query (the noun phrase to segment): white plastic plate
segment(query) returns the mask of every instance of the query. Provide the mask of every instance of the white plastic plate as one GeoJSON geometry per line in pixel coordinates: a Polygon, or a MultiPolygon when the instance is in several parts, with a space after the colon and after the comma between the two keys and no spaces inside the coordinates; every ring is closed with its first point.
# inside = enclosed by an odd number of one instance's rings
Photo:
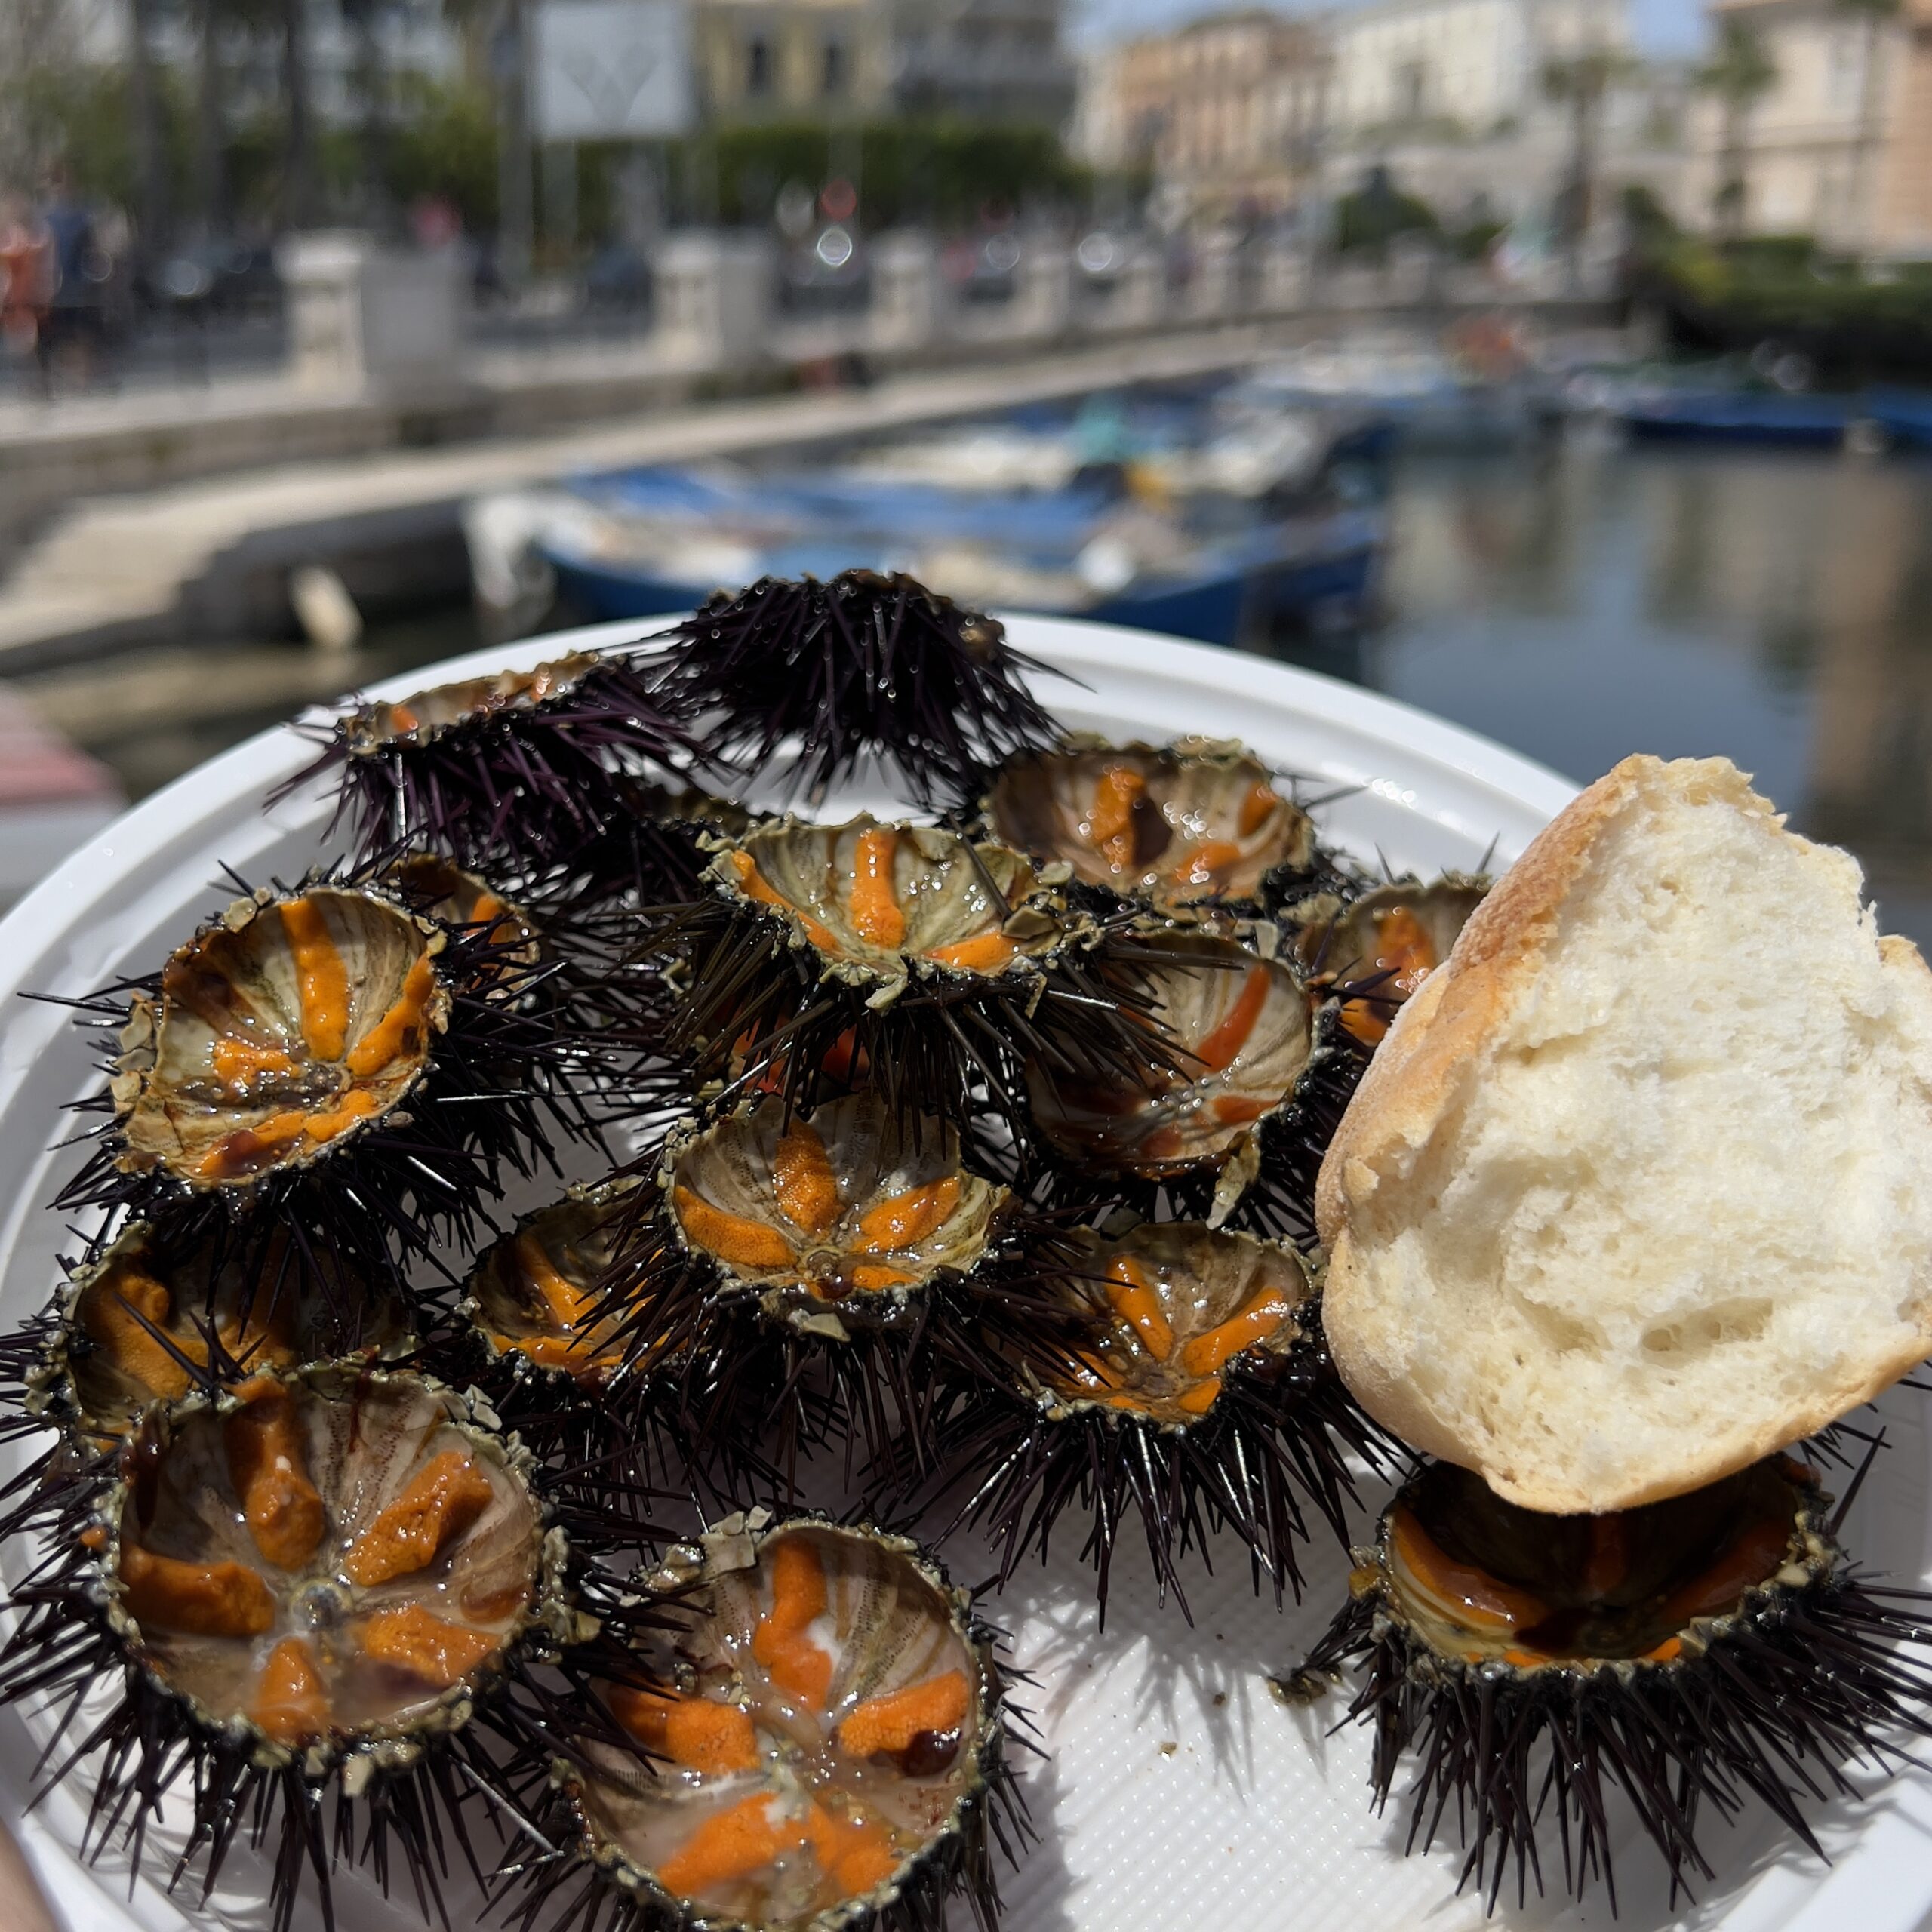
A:
{"type": "MultiPolygon", "coordinates": [[[[1269,1694],[1264,1674],[1297,1663],[1343,1595],[1347,1559],[1321,1541],[1307,1550],[1308,1599],[1284,1614],[1254,1595],[1238,1549],[1218,1546],[1214,1575],[1192,1573],[1193,1628],[1155,1598],[1131,1531],[1124,1533],[1105,1632],[1097,1631],[1077,1522],[1066,1521],[1052,1564],[1027,1570],[995,1609],[1037,1685],[1029,1694],[1048,1756],[1026,1779],[1040,1841],[1007,1886],[1008,1932],[1245,1932],[1247,1927],[1346,1932],[1481,1924],[1481,1903],[1457,1894],[1454,1844],[1404,1858],[1405,1817],[1377,1820],[1366,1804],[1364,1734],[1328,1734],[1342,1700],[1291,1712],[1269,1694]]],[[[286,728],[266,733],[182,779],[109,827],[0,924],[0,1325],[17,1324],[48,1297],[63,1232],[44,1205],[76,1157],[47,1150],[66,1131],[60,1108],[91,1084],[85,1048],[59,1008],[20,1002],[22,991],[79,994],[152,964],[230,894],[217,877],[222,863],[253,881],[294,875],[319,854],[329,808],[318,793],[266,808],[265,795],[312,756],[311,746],[286,728]]],[[[1559,778],[1476,737],[1361,691],[1248,657],[1096,626],[1020,619],[1010,626],[1016,645],[1075,680],[1043,678],[1039,694],[1069,725],[1161,740],[1188,731],[1238,737],[1333,800],[1318,814],[1328,837],[1400,870],[1506,865],[1571,792],[1559,778]]],[[[1835,1861],[1827,1867],[1753,1814],[1735,1829],[1710,1816],[1706,1846],[1718,1872],[1694,1904],[1670,1901],[1647,1845],[1621,1833],[1617,1922],[1629,1932],[1678,1924],[1749,1932],[1907,1932],[1932,1905],[1932,1778],[1907,1773],[1861,1804],[1817,1807],[1818,1829],[1835,1861]]],[[[20,1828],[30,1857],[73,1932],[262,1924],[263,1866],[244,1850],[231,1857],[215,1899],[203,1906],[192,1879],[168,1896],[166,1833],[135,1882],[111,1851],[92,1868],[78,1863],[85,1777],[54,1792],[20,1828]]],[[[1873,1567],[1915,1581],[1927,1571],[1927,1438],[1919,1398],[1899,1392],[1884,1411],[1893,1441],[1859,1500],[1851,1539],[1873,1567]]],[[[639,635],[632,625],[487,652],[381,687],[384,694],[639,635]]],[[[0,1712],[0,1804],[17,1820],[46,1729],[31,1713],[0,1712]]],[[[338,1875],[337,1924],[366,1932],[420,1924],[413,1908],[347,1871],[338,1875]]],[[[1499,1909],[1500,1925],[1611,1924],[1600,1884],[1580,1908],[1558,1897],[1499,1909]]],[[[986,1574],[983,1549],[955,1540],[947,1559],[964,1580],[986,1574]]],[[[890,802],[879,786],[857,784],[830,803],[832,812],[890,802]]],[[[448,1895],[451,1924],[475,1924],[477,1905],[462,1881],[448,1895]]],[[[0,1552],[0,1567],[17,1577],[27,1552],[0,1552]]],[[[1712,1185],[1722,1186],[1722,1149],[1712,1149],[1712,1185]]]]}

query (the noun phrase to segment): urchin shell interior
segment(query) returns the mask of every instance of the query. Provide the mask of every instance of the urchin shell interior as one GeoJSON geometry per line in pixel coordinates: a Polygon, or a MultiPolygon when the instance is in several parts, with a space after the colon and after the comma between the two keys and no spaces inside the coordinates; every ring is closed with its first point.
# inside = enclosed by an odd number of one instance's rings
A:
{"type": "Polygon", "coordinates": [[[610,1272],[617,1254],[616,1225],[623,1189],[609,1186],[574,1190],[563,1199],[521,1219],[515,1230],[488,1249],[470,1277],[465,1312],[496,1354],[522,1355],[541,1368],[564,1371],[586,1386],[600,1383],[625,1361],[626,1352],[618,1338],[621,1311],[603,1306],[598,1285],[610,1272]]]}
{"type": "Polygon", "coordinates": [[[1601,1516],[1551,1516],[1522,1509],[1494,1495],[1475,1475],[1448,1464],[1434,1465],[1404,1487],[1383,1518],[1379,1557],[1389,1607],[1416,1640],[1439,1656],[1469,1664],[1497,1660],[1524,1670],[1560,1664],[1678,1661],[1697,1620],[1731,1618],[1766,1586],[1798,1587],[1830,1571],[1834,1551],[1806,1527],[1818,1499],[1810,1472],[1776,1457],[1704,1488],[1665,1502],[1601,1516]]]}
{"type": "Polygon", "coordinates": [[[343,1352],[349,1346],[382,1348],[402,1338],[407,1320],[385,1284],[333,1280],[330,1259],[318,1260],[328,1284],[307,1269],[287,1266],[281,1244],[249,1251],[232,1244],[219,1256],[209,1244],[172,1242],[146,1222],[126,1228],[97,1261],[76,1271],[66,1295],[53,1361],[38,1379],[84,1435],[118,1440],[151,1402],[179,1399],[203,1379],[232,1382],[262,1371],[293,1367],[343,1352]]]}
{"type": "Polygon", "coordinates": [[[1174,1053],[1172,1068],[1148,1067],[1140,1084],[1081,1080],[1036,1060],[1028,1066],[1029,1091],[1035,1123],[1059,1153],[1085,1166],[1156,1178],[1199,1168],[1222,1159],[1262,1120],[1289,1100],[1313,1051],[1312,1015],[1306,991],[1285,964],[1263,958],[1232,940],[1180,934],[1160,940],[1163,961],[1140,969],[1155,1032],[1174,1053]]]}
{"type": "Polygon", "coordinates": [[[862,1920],[866,1904],[899,1886],[951,1835],[985,1783],[985,1758],[999,1722],[985,1654],[963,1604],[900,1540],[817,1521],[794,1521],[764,1531],[714,1535],[695,1570],[681,1571],[694,1626],[656,1661],[672,1694],[611,1692],[611,1707],[641,1746],[663,1761],[654,1775],[619,1752],[594,1746],[571,1790],[590,1855],[622,1884],[665,1899],[685,1922],[725,1923],[772,1932],[862,1920]]]}
{"type": "Polygon", "coordinates": [[[1211,900],[1252,900],[1269,874],[1281,868],[1306,866],[1315,856],[1314,827],[1306,812],[1275,789],[1270,771],[1238,743],[1185,738],[1168,746],[1114,746],[1079,737],[1053,750],[1020,752],[1004,765],[986,801],[987,820],[995,837],[1044,861],[1066,862],[1079,879],[1170,911],[1211,900]]]}
{"type": "Polygon", "coordinates": [[[804,1116],[771,1097],[728,1116],[677,1147],[665,1176],[672,1211],[687,1246],[713,1260],[728,1277],[805,1313],[834,1306],[861,1319],[870,1304],[886,1309],[944,1270],[968,1272],[986,1251],[1005,1191],[963,1167],[957,1134],[931,1119],[905,1120],[888,1112],[874,1095],[850,1095],[804,1116]]]}
{"type": "Polygon", "coordinates": [[[434,928],[384,897],[349,889],[318,885],[281,900],[238,902],[226,918],[175,952],[162,972],[159,1001],[136,995],[112,1089],[125,1145],[121,1164],[134,1171],[160,1167],[198,1188],[240,1183],[309,1160],[335,1140],[394,1110],[426,1071],[434,1035],[447,1025],[451,1001],[435,965],[443,940],[434,928]]]}
{"type": "Polygon", "coordinates": [[[442,1391],[409,1377],[323,1371],[245,1384],[239,1401],[189,1404],[151,1418],[106,1512],[118,1529],[105,1564],[109,1600],[146,1669],[217,1726],[248,1726],[275,1747],[345,1749],[417,1728],[459,1702],[531,1620],[543,1584],[543,1531],[532,1492],[497,1444],[457,1417],[442,1391]]]}
{"type": "Polygon", "coordinates": [[[1114,1238],[1087,1232],[1078,1241],[1078,1259],[1060,1279],[1065,1293],[1095,1307],[1103,1319],[1091,1346],[1068,1361],[1064,1374],[1051,1377],[1047,1393],[1054,1405],[1090,1405],[1176,1427],[1187,1427],[1214,1410],[1228,1364],[1251,1351],[1281,1355],[1303,1339],[1303,1316],[1313,1291],[1300,1258],[1274,1244],[1210,1229],[1198,1223],[1147,1223],[1114,1238]]]}
{"type": "Polygon", "coordinates": [[[1377,888],[1344,906],[1319,901],[1298,918],[1297,955],[1306,969],[1324,984],[1374,982],[1363,996],[1344,1001],[1340,1023],[1367,1045],[1378,1044],[1398,1006],[1411,996],[1429,973],[1446,960],[1462,930],[1490,888],[1487,879],[1447,874],[1432,881],[1398,881],[1377,888]]]}
{"type": "Polygon", "coordinates": [[[756,829],[718,855],[712,875],[730,891],[787,914],[803,938],[837,964],[902,977],[915,964],[989,976],[1004,971],[1017,958],[1048,951],[1060,937],[1060,928],[1043,914],[1014,917],[1041,888],[1038,873],[1022,855],[998,844],[977,844],[929,826],[884,825],[863,814],[844,825],[824,826],[786,820],[756,829]]]}

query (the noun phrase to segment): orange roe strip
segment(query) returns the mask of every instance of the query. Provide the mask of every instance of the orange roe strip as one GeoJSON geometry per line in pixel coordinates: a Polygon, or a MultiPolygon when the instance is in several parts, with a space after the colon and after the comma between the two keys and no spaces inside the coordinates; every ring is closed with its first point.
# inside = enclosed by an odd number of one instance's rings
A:
{"type": "Polygon", "coordinates": [[[1673,1635],[1645,1654],[1642,1660],[1660,1663],[1666,1663],[1675,1661],[1681,1656],[1684,1647],[1681,1638],[1673,1635]]]}
{"type": "Polygon", "coordinates": [[[1376,989],[1374,999],[1347,1001],[1342,1016],[1344,1026],[1364,1044],[1376,1045],[1386,1035],[1392,1017],[1392,1008],[1408,999],[1439,962],[1430,935],[1414,912],[1407,907],[1397,906],[1377,915],[1374,973],[1389,974],[1376,989]]]}
{"type": "Polygon", "coordinates": [[[1222,1383],[1219,1376],[1211,1376],[1184,1390],[1175,1398],[1177,1405],[1186,1413],[1195,1415],[1204,1414],[1212,1407],[1221,1390],[1222,1383]]]}
{"type": "Polygon", "coordinates": [[[1266,1102],[1241,1096],[1220,1096],[1213,1100],[1211,1110],[1217,1121],[1223,1125],[1235,1126],[1247,1124],[1259,1118],[1269,1110],[1266,1102]]]}
{"type": "Polygon", "coordinates": [[[1194,1337],[1183,1345],[1181,1359],[1183,1369],[1191,1377],[1217,1374],[1234,1356],[1266,1337],[1293,1314],[1294,1305],[1281,1291],[1271,1288],[1261,1291],[1235,1317],[1194,1337]]]}
{"type": "Polygon", "coordinates": [[[248,1405],[226,1419],[223,1434],[230,1474],[256,1546],[265,1558],[285,1571],[297,1568],[312,1557],[326,1527],[326,1513],[321,1497],[307,1473],[303,1440],[295,1409],[285,1389],[266,1380],[251,1384],[238,1392],[248,1405]]]}
{"type": "Polygon", "coordinates": [[[391,730],[405,733],[414,731],[420,728],[420,720],[417,713],[405,704],[398,703],[390,706],[389,715],[391,730]]]}
{"type": "Polygon", "coordinates": [[[413,1603],[377,1612],[364,1619],[357,1630],[357,1641],[364,1655],[376,1663],[402,1671],[440,1689],[446,1689],[467,1675],[500,1647],[497,1638],[441,1619],[413,1603]]]}
{"type": "Polygon", "coordinates": [[[254,1637],[272,1629],[275,1618],[275,1600],[263,1577],[242,1564],[230,1561],[202,1564],[152,1554],[135,1544],[122,1543],[118,1570],[128,1610],[141,1625],[185,1634],[225,1637],[254,1637]]]}
{"type": "Polygon", "coordinates": [[[1014,957],[1017,949],[1003,932],[996,930],[932,949],[925,956],[939,963],[961,971],[993,973],[1002,969],[1014,957]]]}
{"type": "Polygon", "coordinates": [[[1134,854],[1133,820],[1134,808],[1146,792],[1146,780],[1140,773],[1124,765],[1107,766],[1098,780],[1089,825],[1090,838],[1113,869],[1122,870],[1131,865],[1134,854]]]}
{"type": "Polygon", "coordinates": [[[255,1171],[276,1157],[287,1145],[300,1137],[311,1117],[303,1112],[292,1110],[276,1114],[255,1126],[237,1129],[219,1140],[197,1163],[196,1173],[211,1180],[232,1178],[255,1171]]]}
{"type": "Polygon", "coordinates": [[[851,1269],[851,1279],[854,1287],[864,1292],[878,1292],[897,1287],[912,1285],[918,1277],[891,1266],[878,1264],[859,1264],[851,1269]]]}
{"type": "Polygon", "coordinates": [[[1174,1330],[1161,1306],[1155,1287],[1131,1255],[1117,1255],[1109,1266],[1106,1291],[1114,1313],[1133,1327],[1141,1343],[1156,1361],[1166,1361],[1173,1348],[1174,1330]]]}
{"type": "Polygon", "coordinates": [[[366,1588],[426,1567],[445,1543],[463,1533],[481,1514],[494,1497],[494,1487],[466,1450],[445,1450],[424,1465],[404,1491],[361,1531],[347,1553],[343,1567],[352,1581],[366,1588]]]}
{"type": "Polygon", "coordinates": [[[377,1095],[366,1089],[352,1088],[341,1095],[334,1109],[310,1115],[303,1119],[302,1130],[305,1137],[321,1145],[339,1137],[352,1126],[375,1112],[381,1103],[377,1095]]]}
{"type": "Polygon", "coordinates": [[[1144,1158],[1158,1160],[1171,1158],[1180,1152],[1183,1145],[1183,1136],[1178,1126],[1170,1124],[1161,1127],[1145,1137],[1140,1143],[1139,1153],[1144,1158]]]}
{"type": "Polygon", "coordinates": [[[275,1742],[289,1748],[312,1742],[328,1730],[331,1714],[329,1700],[315,1658],[308,1644],[299,1637],[288,1637],[276,1644],[263,1666],[248,1711],[251,1720],[275,1742]]]}
{"type": "MultiPolygon", "coordinates": [[[[171,1298],[164,1284],[131,1267],[115,1272],[82,1303],[82,1327],[90,1340],[106,1352],[117,1366],[155,1396],[171,1399],[185,1393],[192,1380],[189,1372],[137,1319],[137,1315],[158,1328],[165,1327],[171,1312],[171,1298]]],[[[205,1364],[205,1347],[195,1338],[183,1337],[176,1342],[182,1353],[198,1364],[205,1364]]]]}
{"type": "Polygon", "coordinates": [[[696,1898],[708,1890],[743,1878],[768,1865],[799,1841],[795,1834],[775,1828],[768,1815],[771,1798],[758,1795],[712,1816],[697,1826],[685,1844],[659,1866],[657,1875],[669,1891],[686,1898],[696,1898]]]}
{"type": "Polygon", "coordinates": [[[1257,964],[1247,970],[1239,994],[1228,1014],[1192,1051],[1195,1057],[1212,1071],[1224,1071],[1234,1062],[1247,1044],[1263,1010],[1269,988],[1269,973],[1266,965],[1257,964]]]}
{"type": "Polygon", "coordinates": [[[816,1858],[836,1891],[838,1900],[853,1897],[872,1890],[891,1877],[898,1864],[886,1826],[878,1820],[838,1819],[815,1803],[807,1816],[806,1833],[816,1858]]]}
{"type": "Polygon", "coordinates": [[[1244,838],[1253,835],[1282,802],[1277,794],[1266,783],[1257,783],[1253,786],[1243,800],[1238,820],[1239,833],[1244,838]]]}
{"type": "Polygon", "coordinates": [[[229,1036],[217,1037],[212,1049],[212,1065],[217,1079],[224,1085],[245,1094],[256,1081],[266,1076],[291,1076],[296,1071],[294,1059],[280,1049],[229,1036]]]}
{"type": "Polygon", "coordinates": [[[340,1061],[344,1051],[350,1012],[350,995],[346,964],[331,934],[320,906],[311,897],[280,901],[278,912],[297,970],[304,1039],[312,1055],[327,1061],[340,1061]]]}
{"type": "Polygon", "coordinates": [[[794,1118],[775,1146],[772,1165],[774,1190],[780,1209],[793,1224],[809,1235],[823,1235],[837,1220],[842,1206],[837,1181],[823,1139],[806,1121],[794,1118]]]}
{"type": "Polygon", "coordinates": [[[1664,1608],[1669,1621],[1682,1625],[1696,1617],[1719,1614],[1735,1607],[1750,1586],[1762,1583],[1782,1566],[1788,1552],[1791,1532],[1789,1523],[1762,1518],[1746,1527],[1712,1564],[1672,1593],[1664,1608]]]}
{"type": "Polygon", "coordinates": [[[897,949],[903,944],[907,924],[896,893],[893,869],[899,839],[894,830],[872,827],[862,832],[857,841],[849,906],[854,928],[867,942],[884,950],[897,949]]]}
{"type": "Polygon", "coordinates": [[[760,1761],[755,1725],[749,1712],[735,1705],[613,1686],[606,1693],[611,1711],[624,1727],[649,1749],[703,1776],[721,1776],[757,1770],[760,1761]]]}
{"type": "Polygon", "coordinates": [[[860,1703],[838,1727],[840,1745],[849,1755],[858,1758],[905,1752],[921,1733],[946,1733],[958,1729],[965,1720],[971,1700],[964,1672],[955,1669],[929,1680],[860,1703]]]}
{"type": "Polygon", "coordinates": [[[798,918],[810,942],[822,950],[836,953],[843,950],[837,936],[804,911],[785,899],[765,880],[750,854],[738,850],[730,854],[741,891],[752,900],[789,912],[798,918]]]}
{"type": "Polygon", "coordinates": [[[828,1600],[824,1573],[817,1552],[805,1539],[795,1535],[780,1541],[771,1558],[774,1606],[760,1620],[753,1633],[751,1652],[777,1685],[818,1710],[825,1707],[834,1670],[834,1659],[807,1636],[811,1624],[826,1612],[828,1600]]]}
{"type": "Polygon", "coordinates": [[[409,968],[401,992],[387,1012],[349,1053],[346,1063],[352,1075],[359,1079],[371,1078],[383,1072],[395,1060],[417,1050],[435,983],[434,970],[427,952],[419,955],[409,968]]]}
{"type": "Polygon", "coordinates": [[[674,1202],[678,1220],[694,1243],[725,1262],[738,1266],[780,1269],[796,1266],[796,1253],[781,1234],[761,1223],[715,1208],[687,1186],[679,1184],[674,1188],[674,1202]]]}
{"type": "Polygon", "coordinates": [[[960,1195],[960,1182],[955,1175],[946,1175],[878,1203],[860,1220],[860,1252],[874,1255],[902,1251],[928,1238],[956,1211],[960,1195]]]}
{"type": "Polygon", "coordinates": [[[1502,1582],[1476,1566],[1452,1560],[1426,1533],[1409,1509],[1399,1506],[1393,1513],[1391,1531],[1392,1549],[1400,1571],[1405,1571],[1426,1589],[1448,1603],[1466,1626],[1481,1631],[1506,1632],[1533,1629],[1548,1616],[1548,1607],[1534,1595],[1502,1582]]]}
{"type": "Polygon", "coordinates": [[[527,1229],[516,1237],[512,1250],[516,1264],[529,1284],[536,1290],[549,1315],[563,1331],[574,1330],[589,1319],[595,1297],[561,1274],[535,1232],[527,1229]]]}
{"type": "Polygon", "coordinates": [[[1192,849],[1170,874],[1171,883],[1179,886],[1211,887],[1216,884],[1215,873],[1238,862],[1242,855],[1238,845],[1226,841],[1206,841],[1192,849]]]}

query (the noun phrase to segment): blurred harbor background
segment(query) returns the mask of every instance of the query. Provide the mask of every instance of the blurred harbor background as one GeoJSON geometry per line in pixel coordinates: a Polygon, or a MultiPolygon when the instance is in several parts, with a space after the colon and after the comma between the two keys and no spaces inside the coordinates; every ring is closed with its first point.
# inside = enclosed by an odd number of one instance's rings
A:
{"type": "Polygon", "coordinates": [[[1932,0],[1398,0],[1228,10],[1172,0],[15,0],[0,12],[0,899],[13,897],[116,808],[300,706],[472,646],[589,618],[669,611],[761,572],[905,568],[971,602],[1096,616],[1299,663],[1423,705],[1586,780],[1632,749],[1734,756],[1806,828],[1860,852],[1890,926],[1932,939],[1932,0]]]}

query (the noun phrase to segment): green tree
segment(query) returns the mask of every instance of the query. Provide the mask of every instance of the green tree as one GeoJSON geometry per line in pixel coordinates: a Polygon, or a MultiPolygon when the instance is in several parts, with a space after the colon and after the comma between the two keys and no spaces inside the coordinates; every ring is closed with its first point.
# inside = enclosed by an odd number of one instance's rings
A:
{"type": "Polygon", "coordinates": [[[1724,241],[1734,242],[1743,232],[1748,205],[1749,136],[1751,114],[1758,101],[1777,85],[1780,73],[1757,32],[1746,21],[1728,18],[1723,22],[1716,54],[1697,74],[1697,85],[1716,97],[1721,108],[1720,178],[1714,197],[1713,213],[1717,232],[1724,241]]]}
{"type": "Polygon", "coordinates": [[[1862,45],[1860,96],[1850,195],[1851,240],[1859,253],[1871,249],[1877,238],[1873,198],[1873,165],[1880,137],[1885,71],[1881,59],[1881,44],[1885,33],[1901,11],[1901,0],[1832,0],[1835,10],[1860,23],[1862,45]]]}
{"type": "Polygon", "coordinates": [[[1613,89],[1636,72],[1637,63],[1623,50],[1599,45],[1547,62],[1540,78],[1546,97],[1567,107],[1571,143],[1566,179],[1558,199],[1556,226],[1568,255],[1572,284],[1580,277],[1582,247],[1592,220],[1600,161],[1603,104],[1613,89]]]}

